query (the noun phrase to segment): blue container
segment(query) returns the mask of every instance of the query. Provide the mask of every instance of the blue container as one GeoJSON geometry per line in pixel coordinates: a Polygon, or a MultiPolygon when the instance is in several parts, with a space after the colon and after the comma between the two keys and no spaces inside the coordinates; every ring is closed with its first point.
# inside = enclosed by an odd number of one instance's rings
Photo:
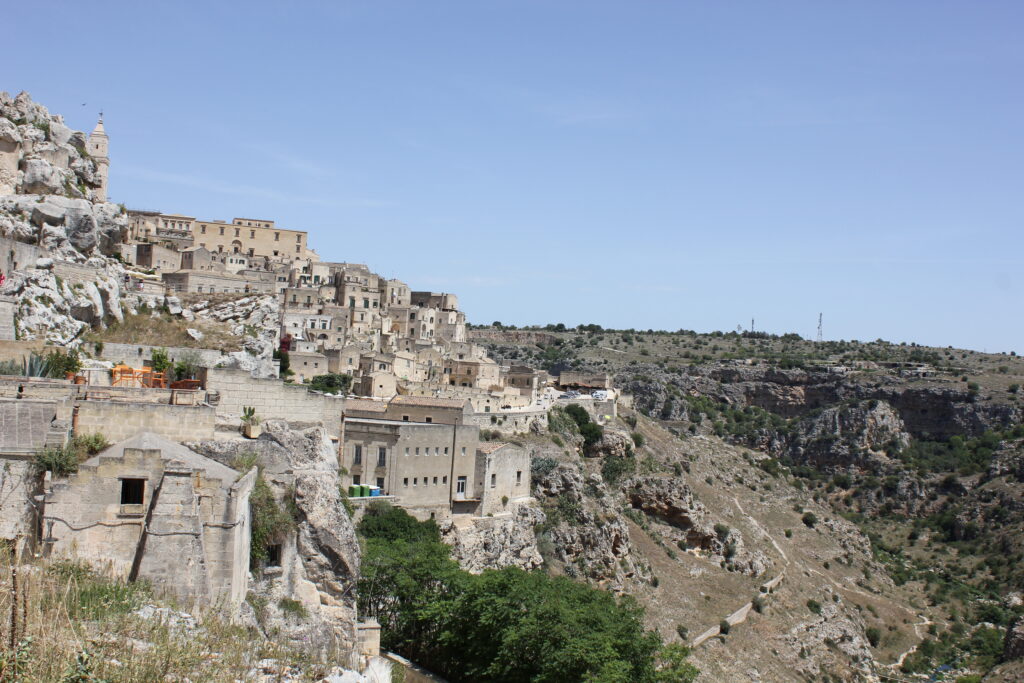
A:
{"type": "Polygon", "coordinates": [[[369,495],[372,497],[377,497],[381,495],[381,490],[379,487],[373,486],[374,487],[370,487],[370,491],[369,495]]]}

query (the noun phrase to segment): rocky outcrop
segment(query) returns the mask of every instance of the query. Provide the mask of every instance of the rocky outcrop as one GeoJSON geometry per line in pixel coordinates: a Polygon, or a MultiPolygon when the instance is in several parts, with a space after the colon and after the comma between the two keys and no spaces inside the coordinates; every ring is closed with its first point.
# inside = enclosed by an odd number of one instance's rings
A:
{"type": "Polygon", "coordinates": [[[633,443],[629,434],[625,431],[609,428],[605,428],[601,439],[595,444],[591,448],[588,455],[599,457],[626,457],[632,455],[633,451],[633,443]]]}
{"type": "Polygon", "coordinates": [[[678,479],[651,476],[634,478],[623,483],[622,489],[630,505],[654,519],[670,526],[674,531],[668,535],[675,545],[696,551],[732,570],[753,576],[759,576],[772,566],[771,560],[760,550],[750,551],[746,548],[742,533],[723,524],[714,522],[705,506],[697,500],[690,488],[678,479]]]}
{"type": "Polygon", "coordinates": [[[96,199],[101,195],[97,191],[101,184],[101,177],[96,162],[86,152],[86,136],[67,127],[60,115],[51,115],[45,107],[33,101],[28,93],[23,92],[13,98],[7,92],[0,92],[0,195],[25,194],[57,195],[88,200],[96,199]]]}
{"type": "Polygon", "coordinates": [[[0,295],[13,296],[17,301],[15,320],[17,338],[22,339],[44,339],[53,344],[75,347],[80,344],[79,336],[92,326],[102,326],[109,320],[122,320],[125,313],[135,314],[144,307],[150,310],[157,308],[164,300],[161,295],[143,294],[123,289],[125,268],[115,261],[97,257],[80,264],[93,272],[93,280],[70,282],[62,279],[55,273],[55,262],[48,258],[39,259],[34,266],[7,273],[7,279],[0,288],[0,295]]]}
{"type": "Polygon", "coordinates": [[[1000,430],[1024,420],[1024,409],[1018,406],[989,402],[958,386],[937,387],[910,385],[903,378],[887,375],[876,375],[861,379],[833,372],[796,369],[781,369],[762,365],[742,366],[712,363],[676,369],[672,371],[655,364],[633,366],[617,378],[617,384],[627,393],[632,395],[637,409],[653,417],[675,421],[692,419],[689,397],[705,397],[717,404],[738,408],[753,406],[786,418],[800,420],[813,410],[831,408],[845,401],[865,401],[873,399],[889,404],[903,424],[903,430],[916,438],[943,439],[955,435],[977,436],[989,429],[1000,430]]]}
{"type": "Polygon", "coordinates": [[[618,511],[609,504],[610,493],[598,474],[593,474],[585,479],[577,465],[560,464],[535,482],[537,492],[547,516],[538,543],[547,558],[569,576],[585,578],[614,591],[623,591],[628,580],[646,580],[650,574],[649,568],[638,564],[632,551],[627,524],[618,511]],[[590,495],[584,495],[589,488],[590,495]]]}
{"type": "Polygon", "coordinates": [[[687,546],[708,550],[722,546],[711,524],[707,521],[708,513],[704,505],[697,501],[688,486],[675,479],[652,477],[633,478],[623,483],[622,489],[631,507],[680,530],[687,546]]]}
{"type": "Polygon", "coordinates": [[[439,525],[443,541],[452,547],[452,557],[457,560],[462,568],[477,574],[485,569],[512,566],[527,570],[537,569],[543,565],[543,559],[538,550],[534,528],[547,520],[544,512],[532,504],[512,503],[511,514],[485,518],[478,518],[465,523],[446,521],[439,525]]]}
{"type": "Polygon", "coordinates": [[[337,459],[330,440],[322,428],[295,431],[282,421],[268,420],[260,438],[255,440],[209,441],[189,444],[190,448],[226,464],[254,453],[265,478],[282,504],[291,508],[296,530],[282,541],[281,567],[265,569],[258,573],[250,602],[255,620],[268,632],[277,628],[288,639],[311,650],[326,652],[333,648],[349,651],[355,646],[355,587],[359,574],[360,550],[352,521],[344,507],[339,487],[337,459]],[[294,603],[301,605],[302,609],[285,607],[294,603]]]}
{"type": "Polygon", "coordinates": [[[899,414],[886,402],[872,399],[829,408],[798,422],[788,440],[787,453],[793,461],[811,463],[820,467],[864,466],[869,459],[887,459],[886,452],[894,452],[906,447],[911,439],[899,414]]]}

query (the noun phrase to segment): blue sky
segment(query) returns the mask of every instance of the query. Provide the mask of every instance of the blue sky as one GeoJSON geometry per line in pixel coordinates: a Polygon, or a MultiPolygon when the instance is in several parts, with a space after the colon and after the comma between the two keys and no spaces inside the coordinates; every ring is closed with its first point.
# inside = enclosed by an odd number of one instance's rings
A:
{"type": "Polygon", "coordinates": [[[572,2],[544,1],[376,2],[20,3],[8,7],[0,90],[27,91],[77,128],[90,130],[101,107],[111,139],[111,195],[130,206],[221,219],[258,216],[308,233],[323,259],[363,262],[418,289],[455,291],[472,322],[597,324],[623,328],[730,330],[755,318],[757,329],[813,337],[819,312],[824,312],[826,338],[905,341],[1024,353],[1024,230],[1024,5],[1019,2],[572,2]]]}

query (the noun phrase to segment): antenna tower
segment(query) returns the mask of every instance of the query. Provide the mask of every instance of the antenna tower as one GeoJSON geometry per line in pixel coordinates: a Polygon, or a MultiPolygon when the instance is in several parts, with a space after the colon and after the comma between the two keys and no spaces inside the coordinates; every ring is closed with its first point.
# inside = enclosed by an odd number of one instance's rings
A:
{"type": "Polygon", "coordinates": [[[817,330],[817,342],[820,343],[823,341],[823,335],[822,322],[823,314],[819,312],[819,318],[817,330]]]}

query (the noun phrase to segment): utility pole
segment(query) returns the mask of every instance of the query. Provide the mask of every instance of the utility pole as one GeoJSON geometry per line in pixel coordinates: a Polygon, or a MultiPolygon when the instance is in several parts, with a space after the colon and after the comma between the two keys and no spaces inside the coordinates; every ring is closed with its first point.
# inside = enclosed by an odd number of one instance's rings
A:
{"type": "Polygon", "coordinates": [[[823,314],[819,312],[819,318],[817,332],[817,342],[820,343],[823,341],[823,333],[822,324],[823,314]]]}

